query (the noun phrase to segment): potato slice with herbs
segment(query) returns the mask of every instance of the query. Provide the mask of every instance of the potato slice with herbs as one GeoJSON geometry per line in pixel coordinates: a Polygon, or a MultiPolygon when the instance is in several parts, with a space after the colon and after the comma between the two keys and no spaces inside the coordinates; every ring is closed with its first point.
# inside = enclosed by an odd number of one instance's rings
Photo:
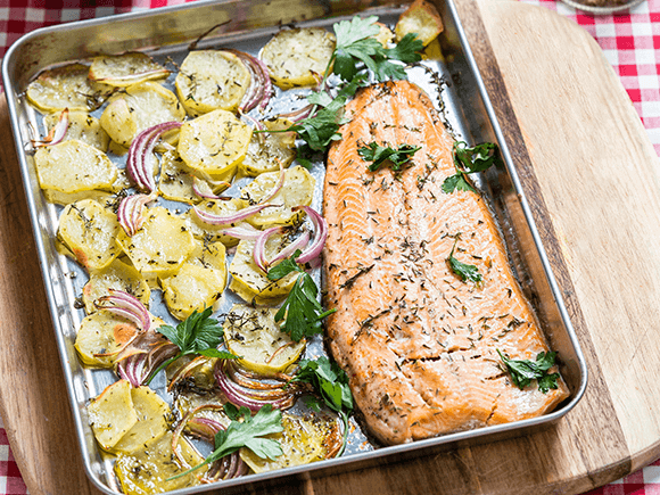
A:
{"type": "Polygon", "coordinates": [[[181,122],[185,117],[185,112],[174,93],[157,83],[151,82],[147,82],[127,87],[124,91],[110,98],[109,103],[100,118],[101,125],[113,141],[124,147],[128,148],[135,136],[144,130],[158,124],[171,121],[181,122]]]}
{"type": "Polygon", "coordinates": [[[195,116],[219,109],[233,112],[237,110],[251,82],[251,77],[249,71],[240,59],[231,52],[220,50],[197,50],[189,53],[183,62],[175,81],[177,95],[190,115],[195,116]]]}
{"type": "Polygon", "coordinates": [[[104,368],[109,368],[114,365],[116,356],[111,353],[117,350],[138,331],[135,325],[131,322],[106,310],[100,310],[83,318],[77,333],[74,345],[83,364],[93,367],[104,368]]]}
{"type": "MultiPolygon", "coordinates": [[[[230,227],[252,228],[245,220],[235,224],[214,225],[203,222],[194,211],[191,209],[183,215],[186,219],[196,239],[211,241],[219,241],[229,248],[239,243],[237,238],[222,233],[221,231],[230,227]]],[[[242,202],[236,199],[229,200],[205,200],[196,206],[200,211],[222,217],[234,214],[242,208],[242,202]]]]}
{"type": "Polygon", "coordinates": [[[128,52],[121,55],[107,55],[95,57],[89,69],[89,80],[100,82],[115,87],[124,87],[152,80],[156,80],[165,78],[169,75],[170,71],[154,61],[150,56],[140,52],[128,52]]]}
{"type": "Polygon", "coordinates": [[[297,28],[279,31],[264,47],[261,53],[261,58],[268,67],[271,78],[276,85],[283,89],[287,89],[298,86],[314,86],[324,74],[333,53],[336,43],[334,35],[322,28],[297,28]]]}
{"type": "MultiPolygon", "coordinates": [[[[99,120],[95,117],[84,111],[70,111],[68,118],[68,126],[67,131],[63,139],[66,140],[78,140],[96,148],[103,152],[107,151],[110,139],[106,132],[101,128],[99,120]]],[[[58,124],[60,115],[59,112],[45,116],[44,123],[49,131],[58,124]]]]}
{"type": "Polygon", "coordinates": [[[144,224],[131,238],[121,229],[116,239],[130,259],[134,267],[144,274],[166,275],[177,271],[194,250],[194,239],[185,221],[160,205],[146,210],[144,224]]]}
{"type": "Polygon", "coordinates": [[[239,356],[238,363],[247,369],[263,375],[272,375],[279,372],[283,372],[298,360],[306,345],[304,338],[298,342],[293,341],[288,334],[280,330],[279,324],[275,322],[274,316],[277,312],[277,308],[256,308],[236,303],[231,309],[225,320],[224,327],[224,337],[227,348],[232,354],[239,356]]]}
{"type": "Polygon", "coordinates": [[[342,441],[337,419],[329,416],[317,414],[310,418],[294,416],[287,414],[282,414],[282,420],[283,432],[267,436],[278,441],[282,448],[283,454],[272,460],[261,458],[248,449],[242,448],[239,452],[241,459],[256,473],[268,471],[306,464],[326,459],[335,454],[342,441]]]}
{"type": "Polygon", "coordinates": [[[175,479],[171,478],[203,462],[203,458],[184,437],[177,443],[177,451],[186,463],[182,464],[174,454],[172,448],[172,433],[168,432],[156,440],[149,443],[130,455],[121,454],[117,456],[114,469],[120,484],[122,491],[125,495],[150,495],[198,485],[202,482],[197,478],[208,470],[208,466],[204,466],[193,472],[175,479]]]}
{"type": "Polygon", "coordinates": [[[435,6],[425,0],[415,0],[406,11],[402,13],[395,27],[396,41],[399,42],[407,34],[412,33],[416,34],[416,38],[422,41],[425,47],[430,44],[444,29],[442,20],[435,6]]]}
{"type": "MultiPolygon", "coordinates": [[[[247,154],[239,166],[244,175],[257,176],[262,173],[278,171],[280,163],[283,167],[287,167],[292,163],[296,156],[296,151],[295,142],[296,136],[295,132],[288,132],[286,133],[277,132],[273,133],[253,133],[248,148],[247,154]]],[[[293,123],[287,119],[279,118],[272,120],[268,120],[264,122],[265,128],[270,131],[280,131],[289,128],[293,123]]]]}
{"type": "Polygon", "coordinates": [[[246,155],[253,129],[226,110],[216,110],[184,123],[181,128],[178,147],[179,155],[190,168],[203,174],[207,174],[212,179],[219,179],[236,168],[246,155]]]}
{"type": "Polygon", "coordinates": [[[47,113],[63,111],[66,107],[71,111],[77,110],[84,111],[94,110],[100,106],[112,89],[102,84],[94,83],[88,79],[89,66],[75,63],[44,71],[33,81],[29,83],[26,93],[28,102],[43,112],[47,113]]]}
{"type": "Polygon", "coordinates": [[[112,193],[105,191],[94,190],[88,191],[84,191],[73,193],[65,193],[50,189],[44,189],[43,193],[46,200],[52,203],[64,206],[71,204],[84,199],[93,199],[106,208],[112,209],[116,199],[116,196],[112,193]]]}
{"type": "Polygon", "coordinates": [[[94,190],[110,190],[118,175],[118,170],[105,154],[96,148],[78,140],[70,140],[51,146],[44,147],[37,150],[34,159],[38,180],[42,189],[49,189],[66,193],[71,193],[94,190]]]}
{"type": "MultiPolygon", "coordinates": [[[[263,299],[267,300],[284,296],[289,293],[299,274],[295,272],[290,273],[280,280],[274,281],[269,280],[264,272],[254,263],[253,254],[255,242],[248,240],[241,240],[238,245],[237,250],[229,268],[229,272],[235,280],[243,284],[247,290],[253,292],[257,303],[261,303],[263,299]]],[[[277,234],[270,237],[266,243],[265,248],[266,259],[273,259],[289,242],[288,238],[284,235],[277,234]]],[[[235,291],[248,302],[252,302],[252,298],[245,298],[245,294],[235,291]]]]}
{"type": "Polygon", "coordinates": [[[204,242],[196,241],[194,251],[175,274],[159,279],[164,292],[163,297],[170,312],[178,319],[184,320],[196,310],[201,313],[205,308],[212,305],[221,297],[226,285],[227,277],[225,247],[221,242],[204,242]]]}
{"type": "Polygon", "coordinates": [[[67,206],[60,216],[57,237],[75,257],[80,264],[89,271],[102,269],[109,265],[119,254],[120,249],[115,240],[121,229],[117,220],[116,215],[104,208],[94,200],[86,199],[67,206]]]}
{"type": "Polygon", "coordinates": [[[193,188],[194,177],[188,168],[175,150],[168,150],[162,154],[160,165],[160,172],[158,188],[162,196],[167,199],[187,203],[199,203],[202,199],[194,193],[193,188]]]}
{"type": "Polygon", "coordinates": [[[119,259],[115,259],[104,269],[99,271],[93,270],[90,274],[90,278],[83,288],[82,293],[82,298],[87,314],[95,313],[96,309],[94,302],[98,299],[109,294],[109,289],[121,290],[132,295],[142,302],[147,308],[149,307],[150,295],[151,291],[144,277],[132,266],[123,262],[119,259]]]}
{"type": "MultiPolygon", "coordinates": [[[[286,170],[283,185],[276,195],[269,200],[269,204],[282,206],[267,208],[246,220],[254,226],[265,226],[275,224],[295,224],[305,214],[301,211],[293,212],[291,208],[301,205],[311,205],[315,184],[315,180],[307,170],[299,165],[286,170]]],[[[279,172],[271,172],[262,174],[241,190],[240,200],[244,201],[243,206],[259,202],[271,192],[277,184],[279,179],[279,172]]]]}
{"type": "Polygon", "coordinates": [[[137,423],[138,419],[132,400],[130,382],[122,379],[110,385],[98,396],[92,400],[88,406],[89,421],[96,440],[104,450],[109,450],[137,423]]]}
{"type": "Polygon", "coordinates": [[[147,444],[157,440],[167,433],[169,428],[168,419],[171,415],[170,408],[167,403],[148,387],[144,386],[131,389],[131,396],[133,404],[138,420],[110,450],[114,453],[131,454],[145,447],[147,444]]]}

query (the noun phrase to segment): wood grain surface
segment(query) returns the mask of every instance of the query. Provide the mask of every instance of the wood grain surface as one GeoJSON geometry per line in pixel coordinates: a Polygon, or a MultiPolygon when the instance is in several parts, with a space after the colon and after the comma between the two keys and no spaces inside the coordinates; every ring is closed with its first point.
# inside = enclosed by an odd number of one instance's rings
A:
{"type": "MultiPolygon", "coordinates": [[[[281,486],[249,489],[246,493],[337,495],[378,494],[522,494],[579,493],[622,476],[660,456],[660,381],[656,378],[660,355],[660,216],[659,162],[629,99],[593,39],[574,23],[541,8],[504,0],[478,4],[471,0],[457,0],[459,12],[537,221],[589,366],[590,384],[580,404],[552,428],[526,437],[429,454],[387,465],[322,477],[287,479],[281,486]]],[[[0,409],[16,459],[32,495],[100,494],[86,478],[73,433],[73,427],[32,235],[7,115],[6,102],[0,102],[0,264],[5,269],[0,281],[0,341],[0,409]]]]}

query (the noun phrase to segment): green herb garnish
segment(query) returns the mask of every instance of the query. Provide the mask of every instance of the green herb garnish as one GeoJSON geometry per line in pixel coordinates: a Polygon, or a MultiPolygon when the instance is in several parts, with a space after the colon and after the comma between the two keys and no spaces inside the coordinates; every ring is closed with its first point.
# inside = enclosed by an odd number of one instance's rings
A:
{"type": "Polygon", "coordinates": [[[275,321],[285,320],[281,327],[294,341],[298,342],[304,337],[311,336],[322,332],[321,320],[336,311],[335,309],[324,311],[318,300],[318,289],[312,277],[294,261],[302,252],[298,249],[294,254],[276,265],[268,271],[267,276],[269,280],[276,281],[293,272],[299,272],[298,277],[284,303],[275,315],[275,321]]]}
{"type": "Polygon", "coordinates": [[[457,190],[476,192],[468,180],[468,174],[485,171],[490,167],[501,163],[496,144],[487,142],[471,148],[463,141],[454,142],[452,153],[455,167],[457,173],[445,179],[442,186],[443,193],[451,193],[457,190]]]}
{"type": "Polygon", "coordinates": [[[479,284],[483,279],[476,266],[460,262],[453,256],[459,237],[458,235],[455,240],[451,251],[447,260],[452,271],[464,282],[469,280],[479,284]]]}
{"type": "Polygon", "coordinates": [[[283,454],[280,443],[273,439],[263,437],[271,434],[278,433],[283,431],[281,410],[273,410],[270,404],[262,406],[253,417],[247,407],[237,408],[228,402],[224,406],[224,410],[228,417],[232,420],[226,430],[221,430],[216,433],[214,438],[215,450],[201,463],[177,475],[167,479],[166,481],[176,479],[196,470],[203,466],[214,462],[227,455],[231,454],[244,447],[248,448],[261,458],[273,460],[283,454]]]}
{"type": "Polygon", "coordinates": [[[162,325],[155,330],[164,336],[179,348],[179,353],[162,363],[150,376],[145,382],[147,386],[157,373],[184,355],[195,354],[224,359],[235,359],[236,356],[226,351],[221,351],[217,349],[222,341],[224,330],[217,320],[211,318],[212,308],[208,307],[200,314],[196,310],[187,318],[175,327],[168,325],[162,325]]]}
{"type": "Polygon", "coordinates": [[[498,348],[497,351],[505,366],[505,371],[509,372],[513,382],[518,388],[522,389],[529,385],[532,380],[536,380],[539,390],[545,394],[551,389],[558,389],[557,381],[560,377],[560,373],[554,373],[548,374],[548,370],[556,364],[555,361],[557,353],[553,351],[547,353],[541,352],[536,356],[536,361],[524,360],[514,360],[507,357],[498,348]]]}
{"type": "MultiPolygon", "coordinates": [[[[297,371],[292,381],[311,384],[314,390],[320,397],[325,405],[339,415],[344,425],[344,436],[342,448],[337,455],[340,456],[344,451],[348,434],[348,416],[353,412],[354,404],[346,373],[335,363],[331,363],[327,357],[321,357],[316,360],[301,360],[297,371]]],[[[320,400],[315,397],[309,397],[306,402],[308,406],[316,411],[320,410],[320,400]]]]}
{"type": "Polygon", "coordinates": [[[416,151],[422,147],[416,147],[406,144],[399,145],[397,149],[378,145],[376,142],[372,142],[365,146],[358,148],[359,155],[366,161],[372,162],[368,167],[369,171],[376,172],[385,161],[389,161],[392,165],[392,170],[399,171],[403,165],[409,162],[416,151]]]}

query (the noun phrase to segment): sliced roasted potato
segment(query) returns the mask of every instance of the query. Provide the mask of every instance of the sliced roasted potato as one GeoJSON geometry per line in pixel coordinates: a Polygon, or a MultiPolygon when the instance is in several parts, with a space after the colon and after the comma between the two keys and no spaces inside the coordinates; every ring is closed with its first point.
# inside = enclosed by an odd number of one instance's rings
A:
{"type": "Polygon", "coordinates": [[[121,55],[107,55],[95,57],[89,69],[89,79],[93,81],[101,82],[108,85],[118,87],[124,87],[152,80],[156,80],[165,78],[169,75],[170,71],[154,61],[150,56],[140,52],[128,52],[121,55]]]}
{"type": "Polygon", "coordinates": [[[40,148],[35,154],[34,158],[38,180],[42,189],[49,189],[66,193],[71,193],[101,189],[102,190],[110,190],[118,175],[118,171],[116,167],[103,152],[83,142],[75,140],[69,140],[56,145],[40,148]]]}
{"type": "Polygon", "coordinates": [[[145,129],[161,123],[172,121],[181,122],[185,117],[185,112],[175,95],[170,91],[159,84],[154,82],[147,82],[127,87],[124,91],[110,98],[109,103],[100,118],[101,125],[113,141],[124,147],[128,148],[135,136],[145,129]]]}
{"type": "MultiPolygon", "coordinates": [[[[287,167],[292,163],[296,156],[296,151],[295,142],[296,136],[295,132],[289,132],[285,133],[277,132],[275,133],[253,133],[248,148],[247,154],[241,163],[240,168],[244,175],[255,176],[268,172],[278,171],[281,163],[283,167],[287,167]]],[[[279,118],[272,120],[268,120],[264,122],[265,128],[271,131],[280,131],[289,128],[293,123],[287,119],[279,118]]]]}
{"type": "Polygon", "coordinates": [[[130,382],[122,379],[110,385],[98,396],[91,401],[88,407],[89,421],[96,440],[103,449],[108,450],[118,443],[124,435],[137,423],[138,419],[132,400],[130,382]]]}
{"type": "MultiPolygon", "coordinates": [[[[211,241],[219,241],[228,247],[234,246],[238,243],[238,239],[222,233],[222,230],[235,226],[243,228],[253,228],[247,222],[243,221],[235,224],[217,225],[208,224],[201,220],[194,210],[190,209],[184,216],[187,220],[193,234],[197,239],[211,241]]],[[[231,215],[239,211],[242,207],[242,202],[236,199],[230,200],[205,200],[195,207],[202,212],[211,214],[222,217],[231,215]]]]}
{"type": "Polygon", "coordinates": [[[176,216],[161,205],[146,210],[144,224],[131,238],[121,229],[117,236],[117,240],[136,268],[143,274],[167,275],[178,270],[194,249],[194,239],[185,221],[181,218],[176,216]]]}
{"type": "MultiPolygon", "coordinates": [[[[280,280],[274,281],[269,280],[266,275],[255,263],[253,257],[254,246],[255,242],[248,240],[240,240],[235,255],[230,265],[229,271],[233,279],[243,284],[250,291],[254,293],[255,298],[267,300],[284,296],[289,293],[299,274],[294,271],[280,280]]],[[[286,236],[276,234],[269,238],[265,247],[266,259],[272,259],[289,243],[286,236]]],[[[245,298],[243,294],[237,293],[248,302],[252,302],[252,298],[245,298]]]]}
{"type": "Polygon", "coordinates": [[[92,82],[87,78],[89,67],[85,65],[75,63],[43,71],[36,79],[29,84],[26,92],[27,100],[40,110],[46,113],[63,111],[66,107],[70,110],[90,111],[99,107],[112,89],[107,86],[92,82]]]}
{"type": "Polygon", "coordinates": [[[326,459],[335,454],[342,440],[339,431],[339,424],[336,418],[332,418],[328,416],[316,415],[311,418],[307,418],[283,414],[282,421],[283,431],[268,436],[279,441],[284,454],[273,460],[263,459],[247,448],[241,448],[240,453],[241,459],[256,473],[306,464],[326,459]]]}
{"type": "Polygon", "coordinates": [[[297,361],[306,346],[304,338],[298,342],[293,341],[287,333],[281,331],[274,318],[277,308],[257,308],[236,303],[231,309],[224,322],[224,336],[227,349],[235,355],[240,356],[238,361],[244,368],[263,375],[272,375],[279,372],[283,372],[290,366],[297,361]]]}
{"type": "Polygon", "coordinates": [[[319,77],[322,77],[331,59],[336,43],[334,35],[322,28],[298,28],[279,31],[264,47],[260,56],[268,68],[273,82],[282,89],[287,89],[297,86],[311,86],[316,84],[319,77]]]}
{"type": "Polygon", "coordinates": [[[88,270],[101,270],[110,264],[119,254],[120,250],[115,240],[121,229],[115,215],[93,200],[85,199],[72,204],[66,207],[60,216],[57,237],[71,252],[80,264],[88,270]]]}
{"type": "Polygon", "coordinates": [[[251,83],[250,73],[241,60],[231,52],[220,50],[197,50],[189,53],[183,62],[175,81],[177,93],[188,113],[195,116],[219,109],[235,112],[251,83]]]}
{"type": "Polygon", "coordinates": [[[161,278],[160,282],[164,292],[163,296],[169,310],[176,318],[183,320],[192,314],[194,310],[200,312],[217,301],[221,297],[226,285],[227,275],[225,253],[225,246],[220,242],[211,242],[195,241],[195,248],[190,256],[176,273],[170,276],[161,278]]]}
{"type": "Polygon", "coordinates": [[[131,389],[131,396],[133,404],[137,417],[137,421],[110,450],[114,453],[132,454],[141,449],[147,444],[157,440],[168,432],[168,418],[171,414],[168,404],[153,391],[148,387],[145,386],[131,389]]]}
{"type": "Polygon", "coordinates": [[[112,354],[119,349],[121,345],[126,342],[138,331],[135,325],[131,322],[106,310],[101,310],[85,317],[82,321],[77,333],[74,345],[81,360],[85,365],[102,368],[108,368],[114,365],[116,356],[112,354]]]}
{"type": "Polygon", "coordinates": [[[172,432],[167,433],[130,455],[122,454],[118,455],[114,468],[123,493],[127,495],[150,495],[198,485],[202,482],[197,478],[202,475],[208,470],[208,466],[201,467],[196,471],[175,479],[169,479],[203,462],[203,458],[184,437],[177,443],[177,451],[186,463],[182,464],[174,454],[172,448],[172,432]]]}
{"type": "MultiPolygon", "coordinates": [[[[247,219],[252,225],[261,226],[276,224],[294,224],[305,214],[301,211],[293,212],[292,207],[303,205],[310,205],[313,198],[315,180],[307,170],[299,165],[286,170],[283,186],[268,203],[281,206],[267,208],[247,219]]],[[[241,190],[240,200],[244,201],[244,206],[258,202],[269,194],[277,184],[279,179],[279,172],[271,172],[262,174],[241,190]]]]}
{"type": "Polygon", "coordinates": [[[246,155],[253,129],[226,110],[216,110],[184,123],[181,128],[178,147],[179,155],[189,167],[203,174],[207,174],[212,179],[220,179],[236,168],[246,155]]]}
{"type": "Polygon", "coordinates": [[[46,200],[52,203],[64,206],[85,199],[92,199],[96,201],[104,207],[112,209],[117,199],[115,195],[109,192],[97,190],[83,191],[72,193],[66,193],[50,189],[44,189],[43,193],[46,200]]]}
{"type": "Polygon", "coordinates": [[[175,150],[169,150],[162,154],[161,163],[161,167],[158,185],[158,188],[162,196],[167,199],[187,203],[197,203],[203,199],[196,195],[193,190],[193,183],[194,177],[188,168],[175,150]]]}
{"type": "Polygon", "coordinates": [[[421,40],[425,46],[432,42],[444,29],[442,20],[435,6],[425,0],[415,0],[406,11],[402,13],[395,27],[396,41],[400,41],[406,34],[412,33],[416,34],[417,39],[421,40]]]}
{"type": "MultiPolygon", "coordinates": [[[[110,139],[106,132],[101,128],[99,120],[87,112],[81,111],[70,111],[68,118],[68,128],[63,140],[78,140],[97,148],[103,152],[107,151],[110,139]]],[[[45,116],[44,122],[48,130],[56,126],[60,117],[60,113],[56,113],[45,116]]]]}
{"type": "Polygon", "coordinates": [[[385,25],[379,22],[375,23],[379,28],[378,34],[376,34],[375,39],[380,42],[383,47],[387,48],[388,46],[393,40],[395,36],[393,32],[385,25]]]}
{"type": "Polygon", "coordinates": [[[115,259],[104,269],[99,271],[95,270],[91,271],[89,280],[82,289],[82,297],[87,314],[95,313],[96,309],[94,305],[94,301],[109,294],[109,289],[121,290],[134,296],[139,300],[148,308],[151,291],[144,277],[132,266],[125,263],[119,259],[115,259]]]}

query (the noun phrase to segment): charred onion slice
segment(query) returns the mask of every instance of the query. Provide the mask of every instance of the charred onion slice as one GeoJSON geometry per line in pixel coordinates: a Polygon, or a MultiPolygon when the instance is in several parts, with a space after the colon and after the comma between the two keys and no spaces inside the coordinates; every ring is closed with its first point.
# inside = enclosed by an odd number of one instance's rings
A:
{"type": "Polygon", "coordinates": [[[156,199],[156,195],[152,193],[151,195],[137,194],[126,197],[122,199],[118,208],[117,215],[118,220],[121,226],[127,235],[131,238],[140,228],[144,221],[143,211],[145,206],[156,199]]]}
{"type": "Polygon", "coordinates": [[[247,53],[234,49],[227,49],[226,51],[230,52],[237,56],[244,64],[250,73],[251,77],[251,83],[241,102],[239,110],[242,112],[247,112],[259,106],[259,110],[263,112],[269,102],[273,92],[269,72],[267,66],[259,59],[247,53]]]}
{"type": "Polygon", "coordinates": [[[180,122],[172,121],[155,125],[141,132],[133,141],[129,149],[126,167],[128,173],[139,189],[145,190],[149,193],[156,191],[156,185],[151,162],[153,154],[153,150],[157,142],[163,134],[173,129],[180,128],[182,124],[180,122]]]}
{"type": "Polygon", "coordinates": [[[69,123],[69,109],[65,108],[60,114],[57,124],[51,128],[47,136],[42,140],[36,140],[30,141],[35,148],[53,145],[55,145],[62,141],[68,129],[69,123]]]}
{"type": "Polygon", "coordinates": [[[168,342],[163,342],[154,347],[152,346],[149,351],[138,351],[117,362],[117,372],[120,377],[129,381],[135,388],[143,385],[145,381],[159,365],[176,354],[179,351],[177,346],[168,342]]]}

